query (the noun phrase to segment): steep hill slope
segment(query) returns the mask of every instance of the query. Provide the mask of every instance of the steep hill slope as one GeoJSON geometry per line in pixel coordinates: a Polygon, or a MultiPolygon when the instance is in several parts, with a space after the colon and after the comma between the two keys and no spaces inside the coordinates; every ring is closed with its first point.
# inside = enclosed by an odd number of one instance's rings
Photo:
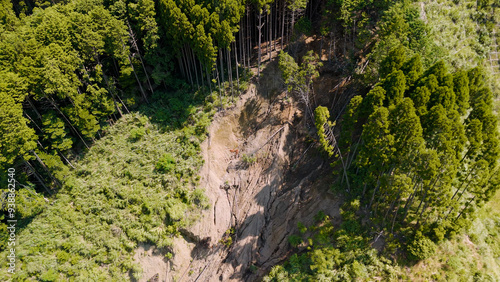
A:
{"type": "Polygon", "coordinates": [[[187,281],[255,281],[269,271],[272,266],[283,261],[290,253],[289,236],[297,232],[297,223],[309,224],[320,210],[334,218],[338,218],[340,200],[328,192],[330,175],[327,164],[306,141],[307,126],[297,103],[283,92],[277,74],[276,66],[272,63],[268,67],[259,85],[252,83],[247,91],[232,108],[218,114],[209,129],[209,136],[201,145],[205,163],[201,170],[200,187],[205,188],[211,204],[211,209],[204,211],[201,219],[195,225],[188,227],[182,232],[187,242],[180,240],[176,242],[171,268],[167,275],[160,273],[162,269],[149,268],[148,261],[136,256],[146,271],[141,281],[151,278],[158,273],[160,279],[187,281]]]}

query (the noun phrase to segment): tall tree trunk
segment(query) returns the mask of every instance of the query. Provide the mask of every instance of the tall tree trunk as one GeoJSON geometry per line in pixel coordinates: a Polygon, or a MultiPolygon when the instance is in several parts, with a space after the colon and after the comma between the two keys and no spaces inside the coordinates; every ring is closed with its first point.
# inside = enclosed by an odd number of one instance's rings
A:
{"type": "Polygon", "coordinates": [[[324,37],[322,34],[320,37],[320,45],[319,56],[319,60],[322,61],[323,45],[324,37]]]}
{"type": "Polygon", "coordinates": [[[418,188],[420,187],[420,191],[424,190],[423,189],[423,182],[418,182],[418,185],[417,183],[415,184],[420,186],[415,186],[414,187],[414,191],[410,197],[411,198],[407,199],[404,207],[404,213],[401,222],[404,222],[408,214],[410,208],[413,203],[414,200],[416,195],[418,192],[418,188]]]}
{"type": "Polygon", "coordinates": [[[62,185],[60,181],[56,178],[53,175],[50,171],[48,167],[46,165],[39,157],[34,150],[31,150],[31,151],[34,155],[37,160],[47,173],[57,186],[61,187],[62,185]]]}
{"type": "Polygon", "coordinates": [[[203,70],[201,62],[201,60],[198,60],[199,67],[200,73],[200,79],[202,83],[202,86],[204,86],[204,83],[203,70]]]}
{"type": "Polygon", "coordinates": [[[66,116],[59,108],[55,102],[53,101],[51,97],[48,97],[44,92],[43,94],[44,96],[52,105],[64,119],[73,131],[80,139],[84,145],[87,149],[91,149],[89,147],[80,134],[77,130],[72,124],[71,122],[66,116]]]}
{"type": "Polygon", "coordinates": [[[223,110],[223,106],[222,95],[221,85],[219,71],[217,67],[217,64],[215,64],[216,68],[216,71],[215,69],[217,76],[218,89],[220,101],[220,109],[223,110]]]}
{"type": "Polygon", "coordinates": [[[182,52],[182,56],[185,66],[185,67],[187,71],[189,81],[192,87],[193,85],[194,87],[194,83],[193,78],[191,72],[191,67],[189,63],[188,62],[188,55],[186,50],[186,46],[185,44],[183,48],[181,48],[182,52]]]}
{"type": "Polygon", "coordinates": [[[149,76],[144,63],[139,49],[133,32],[128,20],[126,21],[129,28],[129,36],[131,37],[133,46],[135,50],[136,50],[140,60],[141,64],[143,68],[144,73],[146,77],[150,92],[153,94],[153,88],[149,78],[149,76]]]}
{"type": "MultiPolygon", "coordinates": [[[[140,91],[143,97],[147,104],[148,103],[149,103],[147,96],[142,86],[142,84],[136,72],[131,59],[130,56],[131,55],[127,55],[128,60],[133,72],[140,89],[140,91]]],[[[125,48],[124,44],[123,47],[124,48],[125,48]]]]}
{"type": "Polygon", "coordinates": [[[210,90],[210,94],[212,94],[212,83],[210,79],[210,75],[209,70],[207,66],[205,66],[206,76],[207,82],[210,90]]]}
{"type": "Polygon", "coordinates": [[[382,176],[383,172],[380,172],[378,176],[377,177],[377,182],[373,192],[372,195],[370,202],[368,206],[368,209],[371,209],[376,193],[377,192],[380,185],[380,177],[382,176]]]}
{"type": "Polygon", "coordinates": [[[252,45],[252,27],[250,23],[250,14],[251,10],[250,6],[246,6],[248,7],[247,17],[247,30],[248,36],[247,40],[248,46],[247,50],[248,52],[247,61],[248,59],[247,67],[250,68],[251,64],[252,45]]]}
{"type": "Polygon", "coordinates": [[[76,168],[72,165],[72,164],[60,150],[57,150],[57,151],[62,158],[66,161],[66,163],[74,169],[76,168]]]}
{"type": "MultiPolygon", "coordinates": [[[[116,101],[115,96],[117,96],[117,95],[114,90],[111,86],[107,77],[105,73],[103,71],[103,77],[107,86],[108,90],[111,94],[114,104],[121,117],[123,116],[123,114],[121,110],[116,101]]],[[[101,67],[102,69],[102,66],[97,55],[97,59],[98,63],[101,67]]],[[[125,105],[124,106],[126,109],[125,105]]]]}
{"type": "Polygon", "coordinates": [[[466,204],[464,208],[463,208],[455,219],[455,221],[459,219],[462,215],[465,210],[467,209],[470,204],[475,198],[476,196],[474,195],[466,204]]]}
{"type": "Polygon", "coordinates": [[[181,57],[183,55],[180,55],[176,58],[178,59],[178,63],[181,73],[182,77],[185,78],[187,77],[181,57]]]}
{"type": "Polygon", "coordinates": [[[52,190],[47,187],[44,182],[34,168],[28,161],[23,158],[23,160],[26,165],[32,172],[35,177],[46,191],[51,195],[53,194],[52,190]]]}
{"type": "Polygon", "coordinates": [[[231,94],[233,97],[234,95],[232,74],[232,70],[231,55],[230,49],[229,47],[225,49],[225,51],[227,56],[228,74],[230,84],[231,94]]]}
{"type": "Polygon", "coordinates": [[[286,5],[285,0],[283,0],[282,3],[282,13],[281,15],[282,19],[281,36],[281,50],[284,50],[285,31],[285,27],[286,9],[286,5]]]}
{"type": "Polygon", "coordinates": [[[31,108],[36,114],[37,116],[41,121],[42,117],[34,105],[31,100],[30,95],[28,95],[27,94],[26,99],[28,102],[31,108]]]}
{"type": "MultiPolygon", "coordinates": [[[[242,59],[243,63],[243,67],[246,67],[245,57],[245,53],[246,49],[245,48],[245,33],[246,27],[244,24],[245,22],[245,18],[242,18],[241,21],[241,25],[238,35],[239,33],[239,39],[238,43],[239,43],[240,58],[242,59]]],[[[235,44],[236,46],[236,43],[235,44]]]]}
{"type": "Polygon", "coordinates": [[[224,85],[225,79],[224,75],[223,62],[222,48],[220,46],[219,48],[219,58],[220,68],[220,72],[222,80],[222,85],[224,85]]]}
{"type": "Polygon", "coordinates": [[[262,29],[263,25],[262,20],[262,12],[260,12],[260,14],[258,16],[258,73],[257,77],[260,77],[260,73],[261,55],[261,45],[262,29]]]}
{"type": "Polygon", "coordinates": [[[271,10],[268,14],[269,29],[268,30],[268,58],[269,62],[271,60],[272,48],[272,7],[271,5],[271,10]]]}
{"type": "Polygon", "coordinates": [[[391,228],[391,233],[393,233],[395,223],[397,216],[398,211],[400,206],[400,200],[401,202],[400,198],[396,207],[392,221],[391,228]]]}
{"type": "Polygon", "coordinates": [[[328,59],[328,62],[331,62],[332,44],[333,38],[330,38],[329,43],[328,59]]]}
{"type": "Polygon", "coordinates": [[[198,75],[198,71],[196,61],[196,59],[193,51],[192,48],[189,48],[189,51],[192,62],[192,64],[194,67],[194,71],[196,79],[196,82],[199,88],[200,84],[200,83],[198,75]]]}
{"type": "Polygon", "coordinates": [[[239,66],[237,53],[236,42],[234,42],[235,56],[235,64],[237,80],[237,87],[238,91],[237,89],[238,95],[240,90],[240,86],[239,79],[240,81],[239,72],[239,66]]]}

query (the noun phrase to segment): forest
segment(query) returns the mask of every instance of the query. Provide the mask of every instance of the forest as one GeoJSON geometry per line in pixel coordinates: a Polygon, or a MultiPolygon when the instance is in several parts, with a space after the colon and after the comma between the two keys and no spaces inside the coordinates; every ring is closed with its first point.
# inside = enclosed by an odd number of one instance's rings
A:
{"type": "MultiPolygon", "coordinates": [[[[297,162],[318,159],[325,163],[326,194],[335,195],[340,207],[337,219],[328,209],[312,215],[314,222],[295,223],[286,239],[287,256],[274,260],[271,267],[255,259],[230,281],[298,281],[449,280],[494,281],[500,279],[500,191],[500,68],[498,48],[500,28],[500,0],[385,1],[361,0],[267,0],[240,1],[160,0],[0,0],[0,179],[2,191],[0,221],[1,281],[152,281],[134,255],[143,244],[156,246],[174,281],[194,281],[198,278],[181,273],[176,248],[179,239],[204,247],[191,230],[215,204],[201,172],[208,162],[204,149],[213,139],[210,127],[245,100],[241,97],[253,91],[274,103],[279,100],[282,110],[267,111],[266,116],[281,114],[289,104],[296,108],[297,123],[286,121],[298,131],[289,148],[306,148],[297,162]],[[15,219],[15,273],[7,271],[12,246],[9,225],[15,219]],[[268,87],[269,79],[280,87],[268,87]]],[[[284,130],[285,123],[256,150],[242,153],[246,147],[228,148],[244,169],[258,165],[265,158],[255,153],[284,130]]],[[[235,220],[222,238],[211,238],[212,250],[235,253],[240,226],[235,220]]],[[[240,116],[258,132],[251,116],[240,116]]],[[[227,191],[231,187],[227,181],[219,184],[227,191]]],[[[294,174],[294,167],[285,168],[286,173],[294,174]]]]}

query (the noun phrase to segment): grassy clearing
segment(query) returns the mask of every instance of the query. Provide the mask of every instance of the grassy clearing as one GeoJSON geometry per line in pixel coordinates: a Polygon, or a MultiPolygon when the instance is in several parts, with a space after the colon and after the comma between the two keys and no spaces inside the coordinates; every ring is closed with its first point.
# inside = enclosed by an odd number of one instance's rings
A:
{"type": "MultiPolygon", "coordinates": [[[[141,269],[131,259],[138,242],[152,242],[166,254],[171,252],[172,238],[179,235],[179,229],[196,219],[197,209],[209,207],[203,190],[195,188],[199,178],[197,172],[203,162],[200,152],[200,143],[204,139],[208,125],[219,104],[215,94],[206,98],[179,93],[164,99],[158,98],[157,102],[136,113],[126,115],[106,131],[106,135],[94,144],[85,156],[75,164],[76,168],[65,177],[63,188],[29,224],[17,233],[16,251],[17,255],[16,274],[11,276],[4,271],[0,273],[0,281],[21,281],[30,280],[53,281],[124,281],[141,276],[141,269]],[[189,103],[198,99],[198,103],[189,103]]],[[[1,253],[2,259],[6,259],[6,253],[1,253]]]]}

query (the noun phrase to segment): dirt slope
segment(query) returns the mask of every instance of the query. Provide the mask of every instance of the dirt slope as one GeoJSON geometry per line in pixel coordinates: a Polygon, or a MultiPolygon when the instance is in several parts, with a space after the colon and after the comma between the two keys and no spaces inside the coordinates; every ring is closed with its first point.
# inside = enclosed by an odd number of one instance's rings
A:
{"type": "MultiPolygon", "coordinates": [[[[166,271],[164,267],[150,267],[153,263],[146,253],[143,258],[135,257],[143,266],[145,282],[158,272],[158,281],[257,281],[273,266],[283,261],[291,251],[287,240],[288,236],[297,232],[297,222],[311,223],[315,214],[321,210],[335,218],[339,218],[339,201],[328,193],[330,168],[311,146],[305,144],[307,126],[298,105],[291,99],[286,99],[285,94],[278,91],[281,87],[277,78],[271,75],[276,70],[268,69],[258,85],[252,83],[247,92],[243,94],[235,106],[217,115],[209,130],[209,136],[202,146],[205,162],[201,172],[201,186],[205,188],[212,207],[203,213],[201,220],[182,232],[186,240],[177,240],[174,258],[166,271]],[[232,228],[234,232],[229,240],[226,231],[232,228]]],[[[158,256],[154,264],[160,260],[165,261],[158,256]]]]}

